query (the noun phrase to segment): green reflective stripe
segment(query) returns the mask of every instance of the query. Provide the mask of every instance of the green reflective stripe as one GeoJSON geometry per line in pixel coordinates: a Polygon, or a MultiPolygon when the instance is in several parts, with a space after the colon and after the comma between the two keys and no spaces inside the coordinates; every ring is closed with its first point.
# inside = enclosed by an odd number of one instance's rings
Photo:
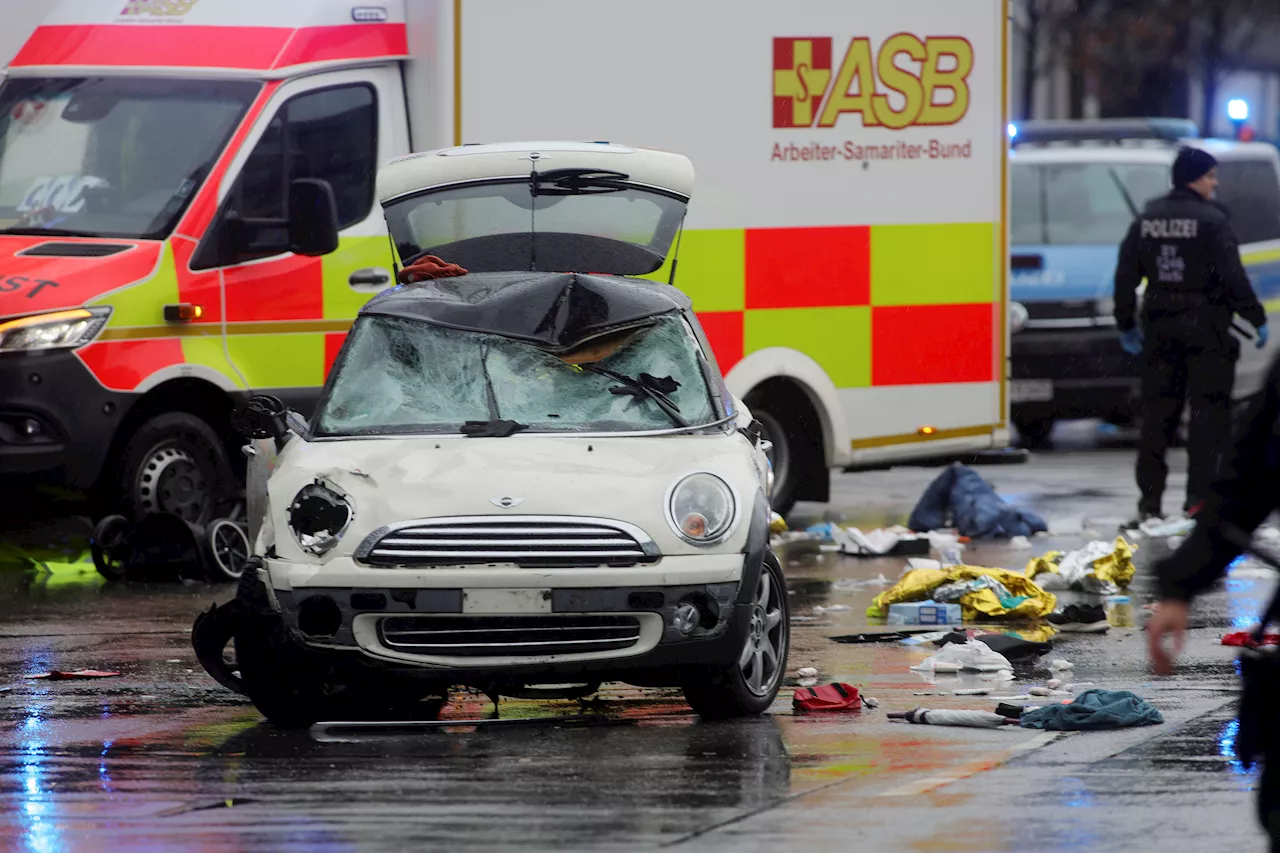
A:
{"type": "Polygon", "coordinates": [[[163,322],[163,306],[179,302],[178,276],[174,257],[170,243],[166,241],[160,251],[160,260],[154,272],[148,270],[145,278],[106,293],[88,302],[91,305],[108,305],[113,309],[107,328],[158,324],[163,322]]]}
{"type": "Polygon", "coordinates": [[[871,226],[871,305],[879,306],[933,305],[998,302],[997,289],[995,227],[992,223],[964,223],[957,224],[871,226]]]}
{"type": "MultiPolygon", "coordinates": [[[[741,229],[685,231],[680,239],[677,276],[674,284],[689,296],[696,311],[705,312],[742,311],[745,306],[745,250],[746,232],[741,229]]],[[[665,283],[670,279],[670,260],[660,270],[645,277],[665,283]]]]}
{"type": "Polygon", "coordinates": [[[360,269],[379,268],[385,270],[389,276],[393,268],[390,243],[386,235],[374,236],[342,237],[337,251],[322,257],[323,316],[327,319],[354,318],[360,309],[375,294],[353,290],[349,280],[351,274],[360,269]]]}
{"type": "Polygon", "coordinates": [[[209,336],[185,336],[180,339],[184,362],[193,365],[200,365],[216,371],[226,377],[233,385],[243,388],[244,383],[227,358],[221,335],[209,336]]]}
{"type": "Polygon", "coordinates": [[[744,322],[744,355],[770,347],[788,347],[804,353],[824,369],[837,388],[869,387],[871,383],[871,310],[868,306],[746,310],[744,322]]]}
{"type": "Polygon", "coordinates": [[[319,333],[277,334],[227,336],[226,343],[231,359],[240,370],[249,386],[255,388],[321,386],[324,380],[324,334],[319,333]]]}

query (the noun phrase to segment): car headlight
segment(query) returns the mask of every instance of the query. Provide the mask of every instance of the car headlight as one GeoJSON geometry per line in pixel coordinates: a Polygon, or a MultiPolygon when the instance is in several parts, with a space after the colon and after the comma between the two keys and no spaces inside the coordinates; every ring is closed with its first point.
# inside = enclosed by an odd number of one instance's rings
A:
{"type": "Polygon", "coordinates": [[[75,309],[28,316],[0,323],[0,351],[31,351],[78,347],[92,340],[106,323],[112,310],[108,307],[96,307],[89,309],[75,309]]]}
{"type": "Polygon", "coordinates": [[[685,541],[698,545],[713,544],[723,539],[733,527],[737,514],[737,506],[733,492],[722,478],[707,472],[698,472],[686,476],[673,487],[667,498],[667,517],[674,531],[685,541]]]}
{"type": "Polygon", "coordinates": [[[336,546],[349,526],[355,514],[350,501],[346,495],[318,480],[303,487],[294,498],[288,510],[289,526],[300,547],[308,553],[317,556],[326,553],[336,546]]]}

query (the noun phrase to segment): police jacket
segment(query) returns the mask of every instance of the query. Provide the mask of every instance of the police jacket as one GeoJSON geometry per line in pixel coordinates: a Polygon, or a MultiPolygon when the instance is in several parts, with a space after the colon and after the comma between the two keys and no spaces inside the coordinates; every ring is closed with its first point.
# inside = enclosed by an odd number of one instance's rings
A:
{"type": "Polygon", "coordinates": [[[1143,313],[1195,311],[1215,306],[1223,324],[1229,323],[1231,313],[1238,314],[1256,328],[1267,322],[1265,312],[1254,293],[1239,256],[1238,242],[1225,209],[1187,188],[1177,188],[1165,196],[1152,200],[1131,226],[1121,246],[1115,278],[1115,316],[1118,328],[1124,332],[1136,326],[1136,289],[1144,277],[1147,281],[1143,313]]]}
{"type": "Polygon", "coordinates": [[[1251,534],[1280,504],[1280,359],[1273,363],[1264,390],[1252,398],[1229,443],[1225,444],[1219,475],[1202,509],[1196,515],[1196,527],[1179,549],[1157,566],[1157,583],[1161,597],[1188,600],[1224,576],[1228,567],[1241,552],[1240,547],[1231,543],[1222,534],[1224,523],[1251,534]]]}

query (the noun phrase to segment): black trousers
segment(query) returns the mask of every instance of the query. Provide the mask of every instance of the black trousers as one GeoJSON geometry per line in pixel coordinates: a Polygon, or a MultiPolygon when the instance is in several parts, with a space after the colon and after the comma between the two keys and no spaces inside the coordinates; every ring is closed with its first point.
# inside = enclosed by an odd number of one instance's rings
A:
{"type": "Polygon", "coordinates": [[[1187,494],[1183,509],[1191,509],[1207,497],[1220,448],[1230,428],[1231,396],[1239,345],[1223,324],[1202,316],[1186,315],[1150,319],[1146,329],[1141,396],[1142,421],[1136,469],[1137,484],[1141,493],[1139,511],[1162,516],[1162,500],[1168,473],[1166,452],[1176,437],[1185,405],[1190,402],[1189,461],[1187,494]]]}

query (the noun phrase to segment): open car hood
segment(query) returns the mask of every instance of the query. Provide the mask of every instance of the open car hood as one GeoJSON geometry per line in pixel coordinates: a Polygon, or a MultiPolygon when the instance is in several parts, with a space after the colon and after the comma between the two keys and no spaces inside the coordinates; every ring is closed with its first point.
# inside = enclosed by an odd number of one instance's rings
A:
{"type": "Polygon", "coordinates": [[[688,297],[676,288],[648,281],[642,282],[571,273],[480,273],[396,287],[376,297],[361,311],[362,315],[383,315],[423,321],[463,330],[490,333],[527,341],[552,353],[566,352],[593,338],[642,323],[649,318],[691,307],[688,297]]]}
{"type": "Polygon", "coordinates": [[[667,152],[602,143],[551,142],[464,146],[412,155],[391,162],[378,173],[378,192],[399,256],[404,264],[429,253],[476,272],[523,270],[571,271],[623,275],[646,275],[662,267],[682,225],[693,182],[693,168],[687,157],[667,152]]]}

